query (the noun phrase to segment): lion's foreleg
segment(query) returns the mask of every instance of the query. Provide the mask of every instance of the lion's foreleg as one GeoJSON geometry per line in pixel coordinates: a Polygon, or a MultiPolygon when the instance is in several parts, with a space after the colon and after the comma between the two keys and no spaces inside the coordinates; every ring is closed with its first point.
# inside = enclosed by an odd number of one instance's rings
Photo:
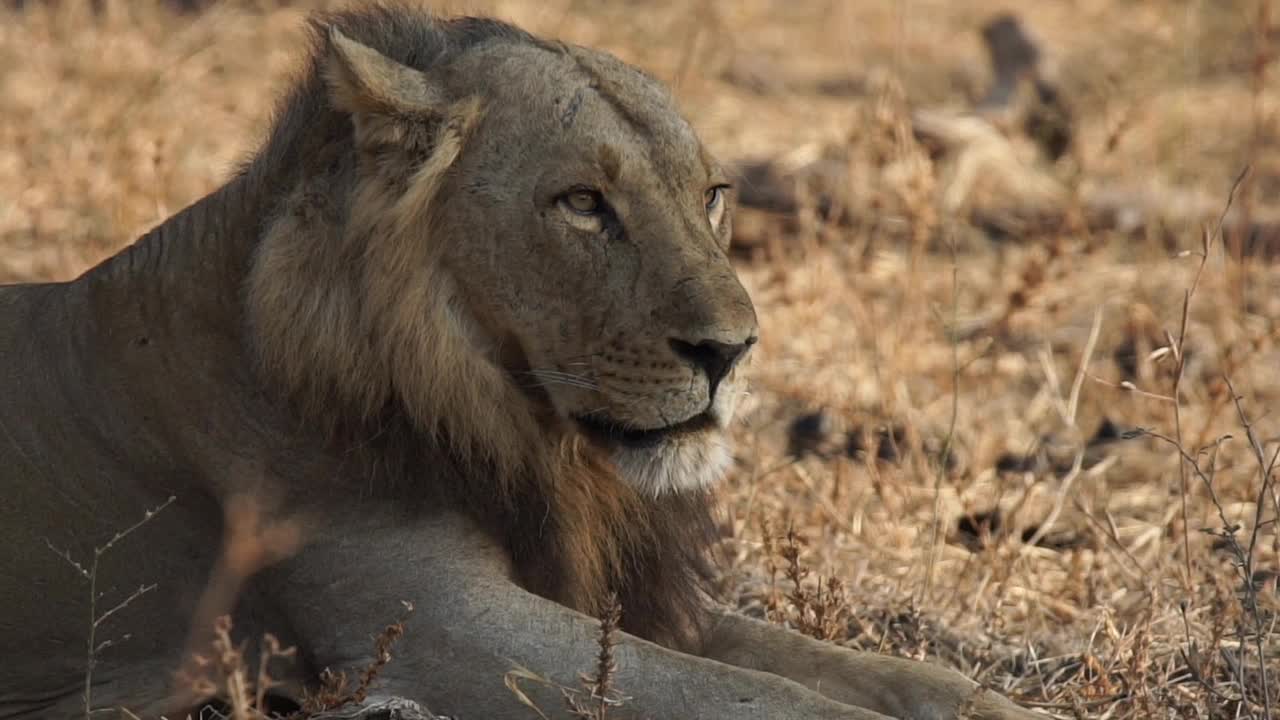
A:
{"type": "Polygon", "coordinates": [[[767,672],[791,679],[840,702],[867,708],[902,720],[938,720],[961,717],[977,720],[1020,720],[1042,717],[1017,707],[999,695],[983,690],[959,673],[927,663],[871,653],[856,652],[723,609],[716,608],[704,651],[707,657],[741,667],[767,672]]]}
{"type": "MultiPolygon", "coordinates": [[[[266,574],[267,591],[288,609],[289,620],[314,666],[347,671],[349,679],[373,658],[373,634],[403,613],[402,600],[415,606],[405,623],[406,633],[391,650],[391,660],[381,669],[375,689],[378,695],[408,697],[441,714],[497,720],[525,720],[534,715],[518,698],[513,685],[551,718],[569,717],[561,687],[569,689],[590,705],[581,676],[596,666],[598,621],[522,590],[509,579],[504,557],[482,534],[458,518],[445,518],[408,527],[391,522],[333,529],[333,540],[312,547],[266,574]]],[[[621,704],[609,710],[609,717],[760,720],[885,720],[882,716],[835,702],[786,679],[676,652],[619,632],[611,699],[621,704]]]]}

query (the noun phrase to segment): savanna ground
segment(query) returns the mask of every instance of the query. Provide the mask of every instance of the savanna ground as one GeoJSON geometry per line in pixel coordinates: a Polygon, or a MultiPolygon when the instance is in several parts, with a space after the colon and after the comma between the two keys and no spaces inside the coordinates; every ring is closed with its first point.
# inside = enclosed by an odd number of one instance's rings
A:
{"type": "MultiPolygon", "coordinates": [[[[1030,3],[938,0],[741,0],[717,2],[594,0],[435,2],[441,10],[489,13],[567,40],[606,48],[668,80],[711,148],[726,160],[768,159],[785,168],[832,158],[846,172],[841,223],[801,202],[793,218],[740,211],[741,272],[761,312],[762,341],[750,368],[754,388],[739,430],[739,463],[726,488],[725,592],[745,609],[850,645],[943,662],[1058,718],[1280,718],[1280,543],[1277,490],[1266,482],[1280,439],[1280,274],[1265,232],[1244,252],[1202,234],[1225,204],[1239,174],[1235,216],[1263,216],[1280,203],[1280,69],[1269,60],[1280,44],[1266,0],[1078,0],[1030,3]],[[1153,199],[1175,219],[1115,230],[1080,221],[994,234],[945,198],[957,179],[945,156],[919,143],[910,130],[913,109],[969,109],[991,80],[978,29],[1002,10],[1015,10],[1046,51],[1074,119],[1073,145],[1059,160],[1026,159],[1077,197],[1103,186],[1153,199]]],[[[0,9],[0,281],[71,278],[220,183],[258,142],[302,49],[301,20],[316,3],[225,2],[199,13],[175,14],[152,0],[44,3],[27,1],[25,10],[0,9]]]]}

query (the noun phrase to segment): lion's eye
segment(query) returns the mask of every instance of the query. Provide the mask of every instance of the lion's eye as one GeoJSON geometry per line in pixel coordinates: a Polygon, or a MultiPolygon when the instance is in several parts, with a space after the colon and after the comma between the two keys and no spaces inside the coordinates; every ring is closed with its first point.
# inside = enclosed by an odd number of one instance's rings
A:
{"type": "Polygon", "coordinates": [[[728,188],[727,185],[721,184],[709,188],[704,194],[704,203],[708,219],[713,228],[719,228],[725,213],[725,193],[728,188]]]}
{"type": "Polygon", "coordinates": [[[603,207],[603,200],[598,192],[584,189],[572,191],[563,196],[562,203],[575,213],[582,215],[597,215],[603,207]]]}
{"type": "Polygon", "coordinates": [[[705,207],[709,213],[718,207],[722,201],[724,189],[724,186],[716,186],[707,190],[704,196],[705,207]]]}

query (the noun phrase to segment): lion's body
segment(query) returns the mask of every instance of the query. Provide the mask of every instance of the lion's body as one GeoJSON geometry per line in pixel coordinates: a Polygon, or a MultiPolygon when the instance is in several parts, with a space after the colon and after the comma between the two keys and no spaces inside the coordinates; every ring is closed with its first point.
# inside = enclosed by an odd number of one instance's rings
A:
{"type": "MultiPolygon", "coordinates": [[[[570,685],[592,662],[595,616],[615,593],[624,610],[618,681],[638,717],[863,719],[943,717],[976,696],[969,681],[929,666],[849,653],[715,610],[709,596],[710,486],[729,460],[724,431],[741,388],[732,367],[755,340],[755,314],[725,255],[730,224],[719,170],[657,83],[604,54],[544,41],[490,20],[441,21],[408,9],[335,15],[261,152],[230,182],[74,282],[0,289],[0,718],[80,716],[90,618],[88,581],[63,554],[89,568],[97,548],[172,496],[174,502],[100,556],[97,615],[155,583],[96,628],[93,674],[93,705],[153,713],[176,710],[172,672],[205,637],[213,614],[232,610],[239,635],[272,632],[299,648],[291,693],[322,669],[359,667],[373,649],[368,638],[409,600],[418,609],[378,692],[418,698],[440,712],[496,720],[528,716],[502,684],[515,664],[570,685]]],[[[1025,717],[1004,700],[983,695],[974,716],[996,720],[1025,717]]],[[[525,688],[554,714],[558,692],[525,688]]]]}
{"type": "MultiPolygon", "coordinates": [[[[93,674],[104,704],[149,695],[154,698],[168,692],[166,678],[177,667],[191,618],[221,545],[221,514],[208,460],[243,438],[229,432],[238,411],[219,390],[245,382],[247,364],[215,360],[240,353],[231,335],[207,332],[218,322],[217,300],[197,284],[154,282],[162,246],[153,237],[73,283],[0,287],[0,411],[0,463],[6,499],[0,506],[0,541],[9,549],[0,558],[0,660],[17,674],[2,686],[23,689],[18,695],[0,689],[0,718],[28,709],[35,718],[76,712],[87,660],[85,644],[89,623],[89,584],[61,553],[90,570],[95,550],[173,495],[181,499],[101,557],[97,574],[99,616],[146,584],[158,586],[97,628],[96,642],[113,641],[93,674]]],[[[182,252],[174,246],[163,262],[180,266],[182,252]]]]}

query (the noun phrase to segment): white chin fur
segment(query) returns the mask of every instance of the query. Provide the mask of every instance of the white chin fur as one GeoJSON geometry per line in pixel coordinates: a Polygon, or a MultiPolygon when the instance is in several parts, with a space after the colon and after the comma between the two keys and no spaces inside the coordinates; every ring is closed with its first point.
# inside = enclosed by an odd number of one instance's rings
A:
{"type": "Polygon", "coordinates": [[[666,441],[652,448],[639,449],[621,448],[614,452],[613,458],[622,478],[643,493],[656,497],[671,492],[682,492],[707,489],[719,482],[725,475],[732,461],[732,454],[728,439],[718,432],[704,432],[693,436],[666,441]]]}
{"type": "Polygon", "coordinates": [[[643,493],[656,497],[665,493],[704,490],[716,485],[729,470],[733,459],[732,448],[727,429],[745,389],[744,384],[732,375],[717,393],[713,409],[719,428],[684,437],[670,439],[654,447],[642,449],[620,448],[613,453],[613,459],[623,479],[643,493]]]}

